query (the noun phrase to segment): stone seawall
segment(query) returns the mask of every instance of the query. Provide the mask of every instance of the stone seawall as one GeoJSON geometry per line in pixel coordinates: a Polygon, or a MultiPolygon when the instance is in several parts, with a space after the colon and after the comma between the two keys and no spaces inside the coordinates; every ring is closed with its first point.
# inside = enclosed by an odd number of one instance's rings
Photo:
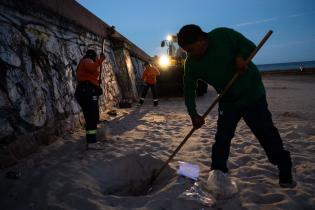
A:
{"type": "Polygon", "coordinates": [[[76,82],[75,74],[77,65],[87,49],[93,49],[100,53],[102,48],[102,40],[105,39],[105,52],[106,58],[102,67],[102,86],[104,93],[100,98],[100,111],[104,112],[117,104],[122,99],[136,100],[138,96],[137,87],[137,81],[143,70],[142,63],[150,58],[149,56],[127,39],[94,16],[74,1],[68,0],[45,1],[19,0],[15,1],[1,0],[0,7],[0,128],[0,168],[7,166],[35,151],[41,145],[53,142],[55,136],[68,132],[78,126],[81,111],[74,97],[76,82]],[[71,13],[81,11],[85,19],[79,14],[74,15],[71,13]],[[68,10],[59,5],[68,5],[68,10]],[[75,19],[76,15],[81,18],[75,19]]]}

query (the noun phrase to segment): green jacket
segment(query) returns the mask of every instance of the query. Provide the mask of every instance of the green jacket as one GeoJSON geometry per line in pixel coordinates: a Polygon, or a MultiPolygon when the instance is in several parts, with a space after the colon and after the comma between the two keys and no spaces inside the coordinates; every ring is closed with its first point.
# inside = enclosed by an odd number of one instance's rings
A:
{"type": "MultiPolygon", "coordinates": [[[[188,57],[185,62],[184,81],[184,89],[185,103],[187,107],[189,115],[192,117],[196,115],[195,93],[197,81],[199,79],[203,80],[215,88],[215,89],[219,94],[231,79],[235,73],[235,59],[236,55],[242,55],[245,60],[255,48],[255,45],[241,34],[231,29],[225,28],[217,28],[208,33],[208,48],[204,56],[198,60],[188,57]]],[[[239,110],[240,109],[249,106],[254,103],[260,98],[265,95],[265,89],[259,72],[256,66],[251,62],[250,62],[247,69],[231,87],[224,97],[223,96],[219,103],[220,110],[227,111],[239,110]]]]}

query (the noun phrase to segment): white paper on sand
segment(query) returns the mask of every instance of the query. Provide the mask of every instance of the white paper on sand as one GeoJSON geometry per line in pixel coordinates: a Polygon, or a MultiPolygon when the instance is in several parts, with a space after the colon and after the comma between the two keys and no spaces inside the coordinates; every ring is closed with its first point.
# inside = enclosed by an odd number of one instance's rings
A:
{"type": "Polygon", "coordinates": [[[198,179],[200,170],[199,165],[189,163],[181,161],[179,161],[179,167],[178,174],[192,179],[195,180],[197,180],[198,179]]]}

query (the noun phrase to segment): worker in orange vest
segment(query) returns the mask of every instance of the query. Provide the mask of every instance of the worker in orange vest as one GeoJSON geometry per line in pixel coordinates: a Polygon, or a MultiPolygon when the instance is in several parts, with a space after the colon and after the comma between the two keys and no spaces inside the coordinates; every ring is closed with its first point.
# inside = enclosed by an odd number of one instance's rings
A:
{"type": "Polygon", "coordinates": [[[93,50],[87,50],[86,55],[81,59],[77,68],[77,75],[76,75],[78,83],[75,94],[75,97],[82,109],[84,116],[86,133],[87,149],[92,149],[98,145],[94,144],[97,142],[96,136],[97,124],[99,121],[99,109],[98,100],[100,95],[102,95],[102,90],[100,86],[99,77],[100,72],[99,68],[105,59],[105,54],[101,53],[99,60],[95,51],[93,50]]]}
{"type": "Polygon", "coordinates": [[[158,101],[156,87],[156,81],[157,83],[156,77],[161,74],[160,73],[158,69],[150,64],[151,63],[146,62],[144,65],[144,71],[141,78],[144,82],[144,84],[141,96],[139,103],[141,105],[143,104],[147,93],[149,88],[151,89],[153,100],[154,106],[156,106],[158,105],[158,101]]]}

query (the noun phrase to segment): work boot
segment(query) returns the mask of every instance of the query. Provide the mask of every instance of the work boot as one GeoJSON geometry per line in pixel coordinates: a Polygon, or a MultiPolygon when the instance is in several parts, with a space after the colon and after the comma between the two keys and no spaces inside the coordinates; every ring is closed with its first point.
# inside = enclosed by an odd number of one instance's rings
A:
{"type": "Polygon", "coordinates": [[[144,98],[140,98],[138,106],[139,105],[140,106],[144,104],[144,98]]]}
{"type": "Polygon", "coordinates": [[[280,187],[285,188],[294,188],[297,184],[293,179],[291,172],[291,168],[290,170],[282,171],[284,170],[280,171],[279,172],[279,183],[280,187]]]}
{"type": "Polygon", "coordinates": [[[293,179],[292,172],[292,163],[291,159],[290,154],[289,152],[284,150],[279,160],[278,166],[279,174],[279,185],[284,188],[294,188],[296,185],[296,183],[293,179]]]}
{"type": "Polygon", "coordinates": [[[215,198],[220,199],[226,199],[231,197],[237,193],[238,192],[238,188],[236,182],[231,179],[228,175],[227,173],[224,173],[220,170],[211,170],[208,177],[207,181],[206,188],[215,198]]]}

